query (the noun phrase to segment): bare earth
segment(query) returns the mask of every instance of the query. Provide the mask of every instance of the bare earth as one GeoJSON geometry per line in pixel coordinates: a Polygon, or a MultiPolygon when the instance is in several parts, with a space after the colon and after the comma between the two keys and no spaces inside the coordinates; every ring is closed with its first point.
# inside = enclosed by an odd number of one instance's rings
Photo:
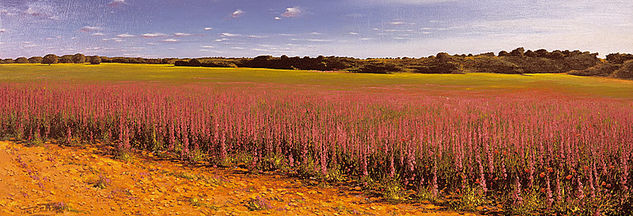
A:
{"type": "Polygon", "coordinates": [[[380,198],[368,196],[353,188],[312,186],[303,184],[301,180],[272,174],[258,175],[249,174],[239,169],[227,169],[198,166],[184,166],[180,163],[156,159],[153,155],[137,154],[129,161],[120,161],[100,153],[96,146],[81,147],[67,147],[50,144],[34,147],[29,147],[11,142],[0,141],[0,215],[201,215],[252,215],[256,214],[279,215],[473,215],[469,213],[452,212],[428,203],[410,203],[392,204],[384,202],[380,198]]]}

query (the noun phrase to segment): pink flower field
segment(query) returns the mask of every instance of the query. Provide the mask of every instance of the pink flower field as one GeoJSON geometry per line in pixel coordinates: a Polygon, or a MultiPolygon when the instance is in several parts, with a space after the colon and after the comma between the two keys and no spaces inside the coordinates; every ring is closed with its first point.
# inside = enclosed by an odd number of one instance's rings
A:
{"type": "Polygon", "coordinates": [[[391,201],[402,201],[416,198],[429,200],[467,210],[482,205],[497,206],[511,213],[539,212],[546,214],[617,214],[631,209],[631,160],[633,156],[633,103],[626,100],[546,94],[526,94],[521,92],[491,93],[472,93],[455,91],[443,95],[399,89],[380,89],[370,92],[358,90],[346,91],[278,86],[274,88],[261,84],[249,86],[192,84],[177,86],[145,83],[91,84],[55,83],[0,83],[0,137],[21,139],[32,143],[51,141],[73,145],[84,143],[102,143],[121,159],[130,151],[147,150],[182,160],[222,167],[242,167],[254,172],[280,171],[291,175],[323,182],[353,182],[368,191],[375,191],[391,201]]]}

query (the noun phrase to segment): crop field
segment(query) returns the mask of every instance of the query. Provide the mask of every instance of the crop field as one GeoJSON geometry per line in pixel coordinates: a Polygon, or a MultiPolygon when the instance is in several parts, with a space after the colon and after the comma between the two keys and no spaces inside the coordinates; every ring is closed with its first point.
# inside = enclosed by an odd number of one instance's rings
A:
{"type": "Polygon", "coordinates": [[[129,152],[140,150],[157,153],[188,162],[204,163],[219,167],[242,167],[254,173],[273,171],[326,183],[351,182],[392,202],[413,202],[424,200],[446,205],[458,210],[481,211],[480,207],[495,208],[506,214],[630,214],[632,206],[633,112],[633,81],[554,74],[505,75],[499,74],[370,74],[239,68],[202,68],[120,64],[84,65],[61,64],[53,65],[14,64],[0,66],[0,137],[36,143],[53,141],[70,145],[102,143],[112,148],[112,154],[123,160],[129,152]]]}

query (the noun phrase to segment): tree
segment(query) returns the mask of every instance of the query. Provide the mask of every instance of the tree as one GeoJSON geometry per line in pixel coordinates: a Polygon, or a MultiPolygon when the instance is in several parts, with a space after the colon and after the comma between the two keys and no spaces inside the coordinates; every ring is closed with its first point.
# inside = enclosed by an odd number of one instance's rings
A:
{"type": "Polygon", "coordinates": [[[500,51],[498,55],[500,57],[505,56],[509,56],[509,53],[506,51],[500,51]]]}
{"type": "Polygon", "coordinates": [[[524,56],[525,50],[523,47],[520,47],[516,49],[511,51],[510,54],[511,56],[522,57],[524,56]]]}
{"type": "Polygon", "coordinates": [[[441,61],[446,61],[450,60],[451,56],[449,54],[444,52],[439,52],[441,53],[436,54],[436,57],[441,61]]]}
{"type": "Polygon", "coordinates": [[[57,56],[53,54],[49,54],[47,55],[42,59],[41,63],[44,64],[49,64],[47,65],[56,64],[58,61],[58,56],[57,56]]]}
{"type": "Polygon", "coordinates": [[[33,56],[35,57],[32,57],[28,59],[29,63],[41,63],[43,59],[44,58],[37,56],[33,56]]]}
{"type": "Polygon", "coordinates": [[[102,62],[101,57],[97,56],[92,56],[90,59],[90,64],[97,65],[101,63],[102,62]]]}
{"type": "Polygon", "coordinates": [[[529,51],[525,52],[525,56],[530,57],[537,57],[537,54],[531,50],[527,50],[529,51]]]}
{"type": "Polygon", "coordinates": [[[191,59],[189,62],[189,66],[193,66],[198,67],[202,65],[201,62],[197,59],[191,59]]]}
{"type": "Polygon", "coordinates": [[[72,57],[74,56],[71,55],[63,55],[65,56],[61,56],[59,59],[59,63],[73,63],[72,57]]]}
{"type": "Polygon", "coordinates": [[[17,63],[29,63],[29,60],[25,57],[21,57],[17,58],[14,62],[17,63]]]}
{"type": "Polygon", "coordinates": [[[72,59],[73,63],[78,64],[82,64],[86,62],[86,58],[85,55],[78,53],[74,55],[73,55],[72,59]]]}

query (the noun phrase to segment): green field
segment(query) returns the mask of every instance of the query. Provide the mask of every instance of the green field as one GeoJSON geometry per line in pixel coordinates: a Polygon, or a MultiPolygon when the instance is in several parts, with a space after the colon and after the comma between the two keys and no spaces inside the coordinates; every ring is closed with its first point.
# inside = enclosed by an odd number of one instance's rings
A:
{"type": "Polygon", "coordinates": [[[103,82],[146,81],[175,84],[186,84],[191,83],[214,84],[231,83],[248,85],[253,83],[262,84],[269,84],[309,86],[328,89],[346,90],[359,89],[398,89],[406,91],[428,91],[441,92],[452,90],[489,92],[494,91],[528,91],[537,90],[547,92],[555,92],[585,96],[598,96],[618,98],[633,98],[633,81],[620,80],[605,78],[571,76],[564,74],[538,74],[516,75],[475,73],[471,74],[416,74],[408,73],[386,74],[366,74],[342,73],[289,70],[260,69],[248,68],[212,68],[178,67],[167,65],[113,64],[89,65],[65,64],[48,65],[36,64],[9,64],[0,66],[0,82],[60,81],[103,82]]]}

